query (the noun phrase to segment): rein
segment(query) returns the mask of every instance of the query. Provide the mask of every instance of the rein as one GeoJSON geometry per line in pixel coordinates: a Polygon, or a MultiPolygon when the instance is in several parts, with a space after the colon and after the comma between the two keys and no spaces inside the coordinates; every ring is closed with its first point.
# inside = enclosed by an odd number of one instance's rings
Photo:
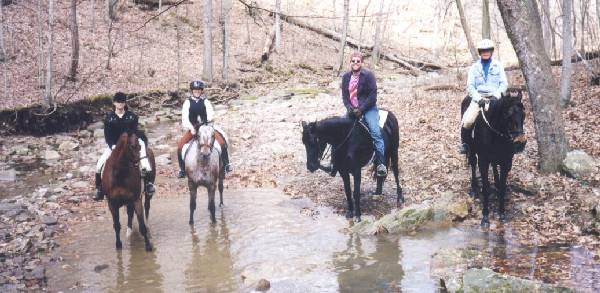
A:
{"type": "MultiPolygon", "coordinates": [[[[342,142],[335,147],[335,149],[339,149],[341,147],[347,142],[351,135],[356,125],[357,125],[358,119],[356,119],[353,124],[352,127],[342,142]]],[[[325,150],[322,156],[320,157],[319,162],[323,160],[328,152],[328,149],[333,149],[331,145],[329,145],[325,150]]],[[[331,155],[334,156],[334,152],[333,150],[331,155]]]]}
{"type": "Polygon", "coordinates": [[[482,115],[484,121],[490,130],[501,137],[508,139],[511,139],[506,134],[502,133],[491,126],[485,114],[484,108],[480,107],[480,111],[482,115]]]}

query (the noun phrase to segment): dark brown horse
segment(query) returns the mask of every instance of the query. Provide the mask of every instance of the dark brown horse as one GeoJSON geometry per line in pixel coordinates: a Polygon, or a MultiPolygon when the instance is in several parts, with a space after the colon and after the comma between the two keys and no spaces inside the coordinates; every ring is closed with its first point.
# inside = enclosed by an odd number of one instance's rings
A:
{"type": "MultiPolygon", "coordinates": [[[[128,225],[130,229],[134,211],[136,215],[139,225],[139,229],[145,240],[145,247],[147,251],[152,251],[152,246],[148,238],[146,226],[144,220],[144,212],[141,195],[142,189],[141,171],[139,166],[140,156],[140,146],[138,142],[138,137],[134,134],[123,133],[120,137],[115,147],[105,165],[102,175],[102,188],[105,193],[108,200],[109,208],[113,218],[113,225],[116,237],[116,248],[121,250],[122,246],[120,238],[120,231],[119,208],[126,204],[129,218],[128,225]]],[[[152,167],[152,174],[149,176],[155,176],[155,167],[153,153],[148,149],[147,154],[149,160],[152,167]]],[[[146,197],[146,208],[149,209],[149,196],[146,197]]]]}

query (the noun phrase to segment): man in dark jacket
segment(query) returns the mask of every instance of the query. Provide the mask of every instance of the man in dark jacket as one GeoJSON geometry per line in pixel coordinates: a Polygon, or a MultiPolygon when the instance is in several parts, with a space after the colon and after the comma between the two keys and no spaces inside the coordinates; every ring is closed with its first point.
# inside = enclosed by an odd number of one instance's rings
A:
{"type": "MultiPolygon", "coordinates": [[[[139,137],[138,141],[140,145],[140,153],[142,174],[146,174],[151,171],[151,167],[149,161],[146,156],[146,147],[145,136],[138,131],[138,116],[129,110],[126,101],[126,95],[121,92],[117,92],[113,97],[113,101],[114,111],[108,112],[104,120],[104,135],[107,146],[97,163],[95,177],[96,193],[94,200],[98,201],[104,199],[104,194],[101,188],[101,174],[103,166],[117,143],[122,133],[135,134],[139,137]]],[[[145,190],[150,194],[154,193],[154,186],[144,175],[145,190]]]]}
{"type": "Polygon", "coordinates": [[[376,155],[377,176],[383,177],[387,175],[387,171],[384,162],[384,142],[379,125],[379,112],[376,104],[377,100],[377,90],[376,79],[372,72],[362,68],[363,56],[358,52],[354,52],[351,56],[351,70],[343,75],[341,88],[343,101],[350,118],[360,119],[363,118],[368,127],[374,143],[376,155]]]}

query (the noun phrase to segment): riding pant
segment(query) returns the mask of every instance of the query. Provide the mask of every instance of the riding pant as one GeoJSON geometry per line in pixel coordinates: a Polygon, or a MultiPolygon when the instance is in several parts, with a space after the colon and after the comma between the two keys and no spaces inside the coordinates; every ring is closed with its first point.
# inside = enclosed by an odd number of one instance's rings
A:
{"type": "Polygon", "coordinates": [[[379,111],[377,106],[373,106],[372,108],[365,112],[363,116],[373,140],[375,148],[376,154],[377,164],[384,164],[384,152],[385,148],[384,141],[379,124],[379,111]]]}

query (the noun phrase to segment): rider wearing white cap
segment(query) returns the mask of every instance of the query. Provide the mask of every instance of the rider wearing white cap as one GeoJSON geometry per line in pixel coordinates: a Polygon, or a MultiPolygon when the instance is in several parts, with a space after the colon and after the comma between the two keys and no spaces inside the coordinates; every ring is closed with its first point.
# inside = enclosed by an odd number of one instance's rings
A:
{"type": "Polygon", "coordinates": [[[479,42],[477,47],[480,58],[471,67],[468,74],[467,87],[468,94],[464,99],[461,106],[462,119],[461,124],[461,139],[462,143],[460,153],[466,154],[472,142],[472,127],[479,113],[480,105],[484,105],[485,101],[491,98],[500,99],[507,90],[507,80],[503,65],[500,61],[492,58],[494,50],[494,42],[488,39],[484,39],[479,42]]]}

